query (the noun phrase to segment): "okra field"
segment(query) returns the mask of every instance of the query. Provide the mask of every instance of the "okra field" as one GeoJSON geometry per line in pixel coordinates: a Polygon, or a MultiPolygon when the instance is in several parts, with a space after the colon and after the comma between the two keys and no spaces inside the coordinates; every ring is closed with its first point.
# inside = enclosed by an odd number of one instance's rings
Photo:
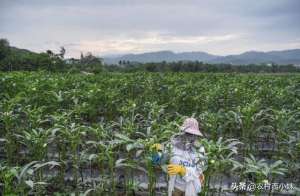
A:
{"type": "Polygon", "coordinates": [[[186,117],[194,116],[199,122],[206,136],[198,141],[204,145],[208,156],[208,168],[205,172],[205,183],[202,195],[299,195],[300,178],[300,74],[236,74],[214,73],[105,73],[93,74],[71,73],[51,73],[44,71],[24,72],[0,72],[0,195],[167,195],[167,177],[160,167],[152,164],[150,146],[156,143],[168,143],[172,135],[179,132],[178,128],[186,117]],[[274,187],[266,191],[261,189],[235,191],[231,185],[236,182],[255,183],[286,183],[294,185],[292,189],[278,189],[274,187]]]}

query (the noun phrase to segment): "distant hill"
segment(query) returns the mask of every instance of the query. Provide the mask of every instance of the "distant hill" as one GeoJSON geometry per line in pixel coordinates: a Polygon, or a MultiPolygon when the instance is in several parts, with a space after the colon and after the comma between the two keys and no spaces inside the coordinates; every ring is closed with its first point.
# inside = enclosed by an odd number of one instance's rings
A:
{"type": "Polygon", "coordinates": [[[10,50],[10,51],[16,55],[21,56],[31,54],[38,54],[36,53],[26,49],[21,49],[16,47],[12,47],[11,45],[10,50]]]}
{"type": "Polygon", "coordinates": [[[300,64],[300,49],[296,49],[292,50],[277,51],[265,52],[251,51],[236,55],[230,55],[222,57],[219,57],[208,62],[213,63],[220,63],[241,64],[256,64],[267,63],[288,64],[296,64],[296,65],[300,64]]]}
{"type": "Polygon", "coordinates": [[[129,61],[146,63],[147,62],[160,62],[165,61],[169,62],[176,61],[185,60],[194,61],[198,60],[207,61],[217,58],[219,56],[209,54],[204,52],[189,52],[175,53],[171,51],[159,51],[157,52],[152,52],[137,54],[126,54],[121,56],[115,57],[104,57],[104,62],[108,64],[117,64],[121,60],[129,61]]]}
{"type": "Polygon", "coordinates": [[[171,51],[164,51],[152,52],[137,54],[126,54],[121,56],[111,57],[103,57],[106,64],[117,64],[121,61],[125,60],[126,61],[146,63],[147,62],[160,62],[164,61],[168,62],[181,61],[196,61],[196,60],[209,63],[225,63],[237,65],[244,64],[255,64],[268,63],[287,64],[291,64],[300,65],[300,49],[292,49],[294,50],[272,51],[268,52],[250,51],[240,54],[235,55],[219,56],[203,52],[189,52],[175,53],[171,51]]]}

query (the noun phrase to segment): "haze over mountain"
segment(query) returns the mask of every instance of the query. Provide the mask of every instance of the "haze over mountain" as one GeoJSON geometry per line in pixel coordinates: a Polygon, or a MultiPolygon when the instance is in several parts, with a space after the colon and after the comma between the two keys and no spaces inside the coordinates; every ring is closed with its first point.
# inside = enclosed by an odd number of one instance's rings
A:
{"type": "Polygon", "coordinates": [[[268,52],[252,51],[245,52],[240,54],[223,56],[214,55],[204,52],[185,52],[177,53],[170,51],[163,51],[151,52],[136,54],[125,54],[120,56],[110,57],[109,56],[103,57],[105,64],[117,64],[121,61],[127,61],[144,63],[151,62],[160,62],[164,61],[168,62],[181,61],[196,61],[196,60],[208,63],[225,63],[237,65],[240,64],[257,64],[266,63],[287,64],[291,64],[300,65],[300,49],[291,49],[293,50],[272,51],[268,52]]]}

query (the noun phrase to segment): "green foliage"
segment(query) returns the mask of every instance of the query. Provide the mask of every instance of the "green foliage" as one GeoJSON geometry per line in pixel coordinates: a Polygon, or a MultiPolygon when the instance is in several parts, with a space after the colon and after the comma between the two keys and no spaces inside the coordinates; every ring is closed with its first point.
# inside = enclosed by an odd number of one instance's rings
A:
{"type": "Polygon", "coordinates": [[[146,72],[196,72],[219,73],[262,73],[260,72],[272,73],[300,72],[300,68],[293,65],[278,65],[274,64],[270,65],[266,64],[257,65],[253,64],[245,65],[217,64],[210,64],[197,61],[159,62],[161,63],[139,63],[121,60],[118,65],[104,65],[103,60],[100,58],[93,55],[89,52],[84,55],[82,53],[80,59],[71,58],[65,59],[66,50],[64,47],[60,47],[59,53],[56,54],[50,50],[40,53],[32,52],[28,50],[15,48],[10,46],[8,40],[4,39],[0,39],[0,71],[22,71],[20,70],[28,71],[45,70],[53,72],[64,72],[75,73],[84,72],[88,74],[95,73],[100,73],[104,71],[117,72],[137,72],[141,71],[146,72]]]}
{"type": "Polygon", "coordinates": [[[234,162],[234,166],[232,170],[233,171],[238,169],[242,171],[244,178],[248,174],[253,174],[254,181],[257,182],[262,182],[265,180],[271,181],[272,182],[275,178],[275,177],[279,175],[284,176],[288,170],[287,169],[283,161],[282,160],[278,160],[272,163],[269,163],[264,159],[257,160],[251,153],[248,157],[243,158],[245,159],[244,164],[242,164],[238,162],[234,162]]]}
{"type": "Polygon", "coordinates": [[[197,72],[220,73],[271,73],[294,72],[300,72],[300,68],[296,66],[292,65],[281,65],[271,64],[273,65],[263,64],[258,65],[254,64],[242,65],[221,64],[213,64],[205,63],[197,61],[183,61],[173,62],[141,63],[125,61],[120,61],[118,66],[109,65],[105,68],[110,71],[133,72],[139,71],[154,72],[197,72]]]}
{"type": "Polygon", "coordinates": [[[54,72],[71,72],[84,71],[88,72],[99,73],[103,71],[103,66],[102,59],[98,58],[94,56],[90,53],[88,53],[79,60],[74,59],[70,59],[66,60],[64,58],[66,51],[64,47],[61,47],[59,52],[60,53],[56,54],[50,50],[45,51],[47,52],[38,53],[32,52],[24,49],[20,49],[10,46],[8,41],[5,39],[0,39],[0,71],[20,71],[22,70],[27,71],[31,71],[44,70],[54,72]]]}
{"type": "Polygon", "coordinates": [[[8,40],[4,39],[0,39],[0,61],[1,61],[9,55],[10,51],[9,44],[8,40]]]}
{"type": "Polygon", "coordinates": [[[216,141],[204,139],[201,142],[205,148],[207,153],[208,159],[208,164],[207,166],[208,170],[207,172],[211,174],[216,171],[219,172],[224,172],[225,169],[226,171],[231,164],[231,161],[234,156],[234,155],[238,154],[238,145],[243,144],[236,139],[229,139],[223,140],[222,136],[216,141]]]}
{"type": "MultiPolygon", "coordinates": [[[[133,177],[138,173],[146,176],[149,182],[146,191],[154,196],[157,192],[156,183],[161,169],[151,164],[151,152],[149,148],[152,144],[159,143],[168,144],[171,136],[179,132],[178,127],[186,116],[193,116],[199,120],[206,138],[201,141],[208,155],[208,168],[206,172],[206,191],[211,194],[210,177],[220,174],[241,176],[246,180],[266,180],[273,181],[294,176],[293,180],[299,180],[299,132],[300,114],[299,89],[300,77],[296,74],[269,75],[241,74],[148,73],[103,73],[92,75],[88,74],[54,73],[40,71],[38,72],[0,72],[0,152],[1,158],[0,183],[6,185],[1,187],[1,193],[20,195],[37,194],[35,195],[84,194],[100,195],[121,193],[133,196],[139,190],[140,182],[133,177]],[[273,140],[271,144],[267,140],[263,143],[272,147],[265,150],[258,145],[260,137],[273,140]]],[[[50,52],[44,55],[55,55],[50,52]]]]}

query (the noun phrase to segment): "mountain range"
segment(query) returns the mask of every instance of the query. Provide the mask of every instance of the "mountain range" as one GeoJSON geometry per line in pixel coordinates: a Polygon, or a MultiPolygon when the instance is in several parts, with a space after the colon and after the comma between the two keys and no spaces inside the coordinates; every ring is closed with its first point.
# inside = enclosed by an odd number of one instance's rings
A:
{"type": "Polygon", "coordinates": [[[117,64],[121,61],[125,61],[145,63],[150,62],[160,62],[164,61],[168,62],[183,61],[200,61],[213,64],[218,63],[223,63],[236,65],[253,64],[271,63],[282,64],[289,64],[300,65],[300,49],[290,49],[292,50],[272,51],[268,52],[252,51],[248,51],[240,54],[223,56],[215,55],[204,52],[183,52],[177,53],[170,51],[163,51],[151,52],[136,54],[126,54],[118,56],[107,56],[103,57],[105,64],[117,64]]]}

